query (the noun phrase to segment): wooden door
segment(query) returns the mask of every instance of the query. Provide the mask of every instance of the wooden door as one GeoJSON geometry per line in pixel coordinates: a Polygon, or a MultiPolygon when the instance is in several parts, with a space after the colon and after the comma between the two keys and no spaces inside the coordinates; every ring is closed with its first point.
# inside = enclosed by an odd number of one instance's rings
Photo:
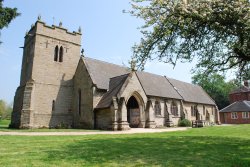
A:
{"type": "Polygon", "coordinates": [[[140,112],[139,108],[137,109],[130,109],[130,127],[135,128],[137,128],[139,126],[140,120],[140,112]]]}

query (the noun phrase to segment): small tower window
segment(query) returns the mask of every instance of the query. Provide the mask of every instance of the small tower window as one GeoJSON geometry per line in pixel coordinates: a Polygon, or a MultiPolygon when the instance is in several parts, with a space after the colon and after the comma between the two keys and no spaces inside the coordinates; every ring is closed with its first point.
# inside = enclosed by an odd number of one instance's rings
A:
{"type": "Polygon", "coordinates": [[[53,100],[52,103],[52,111],[55,111],[55,100],[53,100]]]}
{"type": "Polygon", "coordinates": [[[54,52],[54,61],[58,61],[58,46],[56,46],[54,52]]]}
{"type": "Polygon", "coordinates": [[[63,47],[61,45],[59,53],[59,62],[63,62],[63,47]]]}

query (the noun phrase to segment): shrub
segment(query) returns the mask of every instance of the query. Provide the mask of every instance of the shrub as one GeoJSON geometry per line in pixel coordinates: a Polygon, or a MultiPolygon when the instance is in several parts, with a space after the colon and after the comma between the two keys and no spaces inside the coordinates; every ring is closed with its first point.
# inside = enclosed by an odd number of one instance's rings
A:
{"type": "Polygon", "coordinates": [[[193,124],[190,123],[192,122],[186,119],[183,119],[178,122],[178,126],[183,127],[189,127],[193,124]]]}
{"type": "Polygon", "coordinates": [[[69,125],[64,123],[65,122],[62,122],[56,126],[55,125],[55,129],[68,129],[69,127],[69,125]]]}

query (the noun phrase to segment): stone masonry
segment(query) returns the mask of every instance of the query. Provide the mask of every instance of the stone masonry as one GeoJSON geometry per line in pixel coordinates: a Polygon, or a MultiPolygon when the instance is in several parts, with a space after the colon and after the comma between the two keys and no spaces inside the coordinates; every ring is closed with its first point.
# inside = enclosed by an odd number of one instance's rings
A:
{"type": "Polygon", "coordinates": [[[17,89],[15,96],[11,127],[20,128],[31,128],[65,126],[72,126],[72,114],[73,78],[79,58],[81,43],[81,32],[75,32],[72,33],[61,27],[53,26],[47,26],[44,22],[38,21],[36,23],[26,35],[25,37],[20,86],[17,89]],[[53,61],[54,57],[54,51],[56,46],[63,47],[63,62],[53,61]],[[52,112],[52,104],[54,100],[55,107],[52,112]]]}
{"type": "Polygon", "coordinates": [[[199,86],[190,84],[154,74],[129,69],[124,67],[82,56],[80,56],[81,42],[81,33],[80,29],[76,32],[70,32],[66,29],[62,27],[62,24],[49,26],[42,22],[39,17],[34,26],[26,33],[24,44],[20,84],[15,93],[13,110],[10,127],[17,128],[76,128],[95,129],[126,130],[132,128],[151,128],[167,126],[176,126],[180,120],[185,119],[192,121],[202,121],[207,125],[218,122],[219,118],[217,108],[214,102],[199,86]]]}

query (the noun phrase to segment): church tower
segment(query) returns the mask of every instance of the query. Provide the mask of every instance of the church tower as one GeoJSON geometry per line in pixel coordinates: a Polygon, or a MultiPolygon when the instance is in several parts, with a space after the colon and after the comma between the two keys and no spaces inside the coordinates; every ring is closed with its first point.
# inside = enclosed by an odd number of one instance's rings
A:
{"type": "Polygon", "coordinates": [[[79,27],[78,32],[70,32],[66,29],[62,27],[61,21],[58,27],[54,25],[49,26],[42,22],[40,16],[36,22],[26,34],[23,51],[22,69],[21,71],[20,86],[17,88],[15,96],[11,123],[10,127],[21,128],[60,127],[70,127],[72,124],[72,104],[73,82],[73,77],[79,60],[81,44],[81,31],[79,27]]]}

